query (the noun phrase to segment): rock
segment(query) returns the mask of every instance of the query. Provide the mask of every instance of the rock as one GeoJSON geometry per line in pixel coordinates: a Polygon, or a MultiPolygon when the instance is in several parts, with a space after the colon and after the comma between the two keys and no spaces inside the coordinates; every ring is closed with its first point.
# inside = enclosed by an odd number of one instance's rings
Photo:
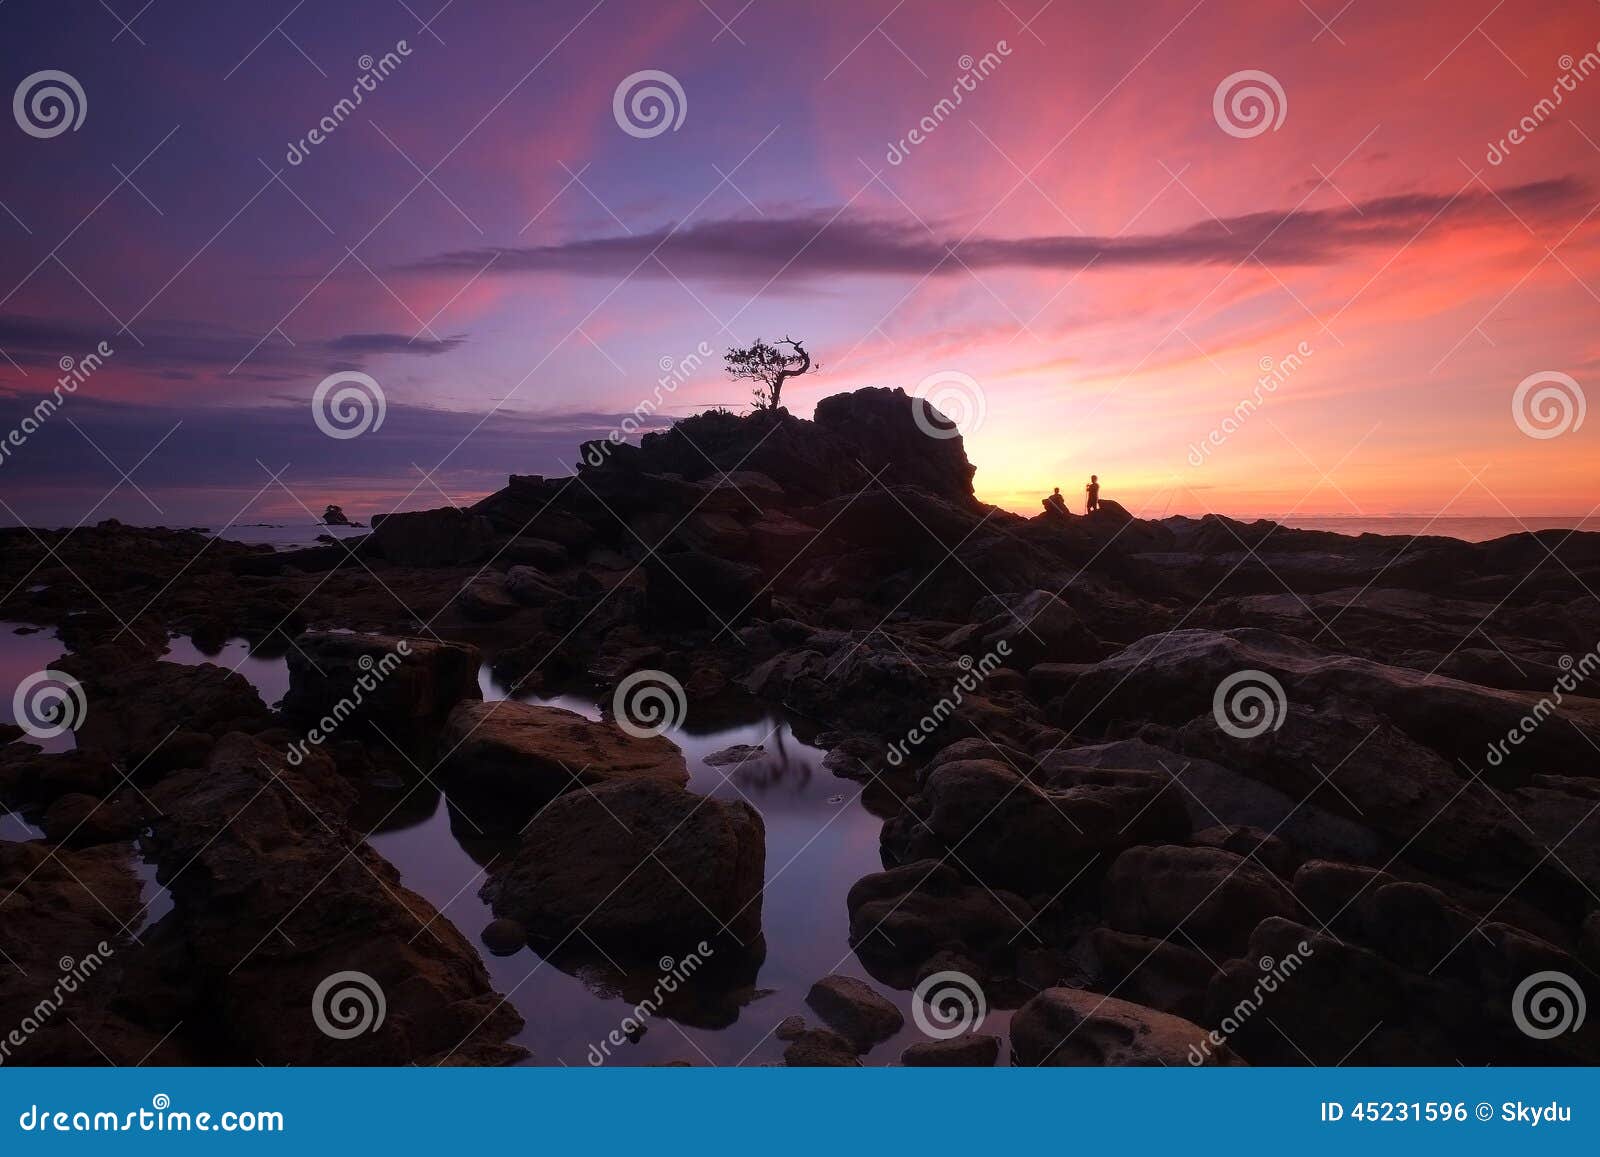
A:
{"type": "Polygon", "coordinates": [[[525,1054],[507,1042],[522,1026],[521,1018],[492,988],[476,951],[433,906],[401,885],[397,872],[365,845],[340,834],[357,795],[318,750],[294,767],[280,751],[237,733],[219,740],[204,770],[168,776],[152,792],[162,812],[148,842],[174,903],[172,933],[181,939],[198,1014],[219,1061],[276,1064],[424,1064],[463,1057],[502,1064],[525,1054]],[[369,1016],[369,1030],[340,1040],[320,1029],[313,1008],[325,1019],[357,1011],[355,1002],[340,1004],[339,991],[352,998],[359,989],[374,1006],[380,991],[387,1009],[380,1025],[369,1016]]]}
{"type": "Polygon", "coordinates": [[[501,549],[499,557],[502,562],[512,565],[530,566],[546,573],[556,572],[565,569],[570,564],[570,556],[566,547],[558,543],[535,537],[519,536],[511,540],[501,549]]]}
{"type": "Polygon", "coordinates": [[[185,735],[202,734],[212,739],[232,729],[260,731],[273,722],[254,687],[241,675],[209,663],[187,665],[168,662],[139,662],[114,671],[94,666],[90,657],[75,655],[61,661],[57,666],[78,677],[86,693],[88,707],[75,735],[79,749],[88,752],[101,752],[129,767],[140,765],[143,779],[175,766],[195,766],[196,748],[177,742],[185,735]]]}
{"type": "Polygon", "coordinates": [[[1356,818],[1333,814],[1314,800],[1292,797],[1289,793],[1215,762],[1134,739],[1057,751],[1046,759],[1048,765],[1134,768],[1161,773],[1178,781],[1170,790],[1178,795],[1197,830],[1206,830],[1218,824],[1253,827],[1270,832],[1307,854],[1349,861],[1380,861],[1383,846],[1378,836],[1356,818]]]}
{"type": "Polygon", "coordinates": [[[848,1038],[863,1052],[892,1036],[904,1026],[904,1016],[896,1006],[859,979],[836,974],[831,974],[814,983],[807,996],[807,1002],[832,1027],[848,1038]]]}
{"type": "Polygon", "coordinates": [[[485,926],[480,935],[481,942],[496,956],[506,956],[513,955],[527,946],[528,939],[526,929],[515,920],[498,918],[491,921],[485,926]]]}
{"type": "Polygon", "coordinates": [[[541,607],[565,598],[565,592],[545,577],[541,571],[533,567],[522,565],[514,565],[506,573],[504,590],[515,602],[524,606],[541,607]]]}
{"type": "Polygon", "coordinates": [[[771,591],[760,569],[699,551],[682,551],[674,553],[652,553],[643,565],[648,578],[647,610],[653,622],[668,627],[698,626],[718,629],[742,624],[753,617],[768,617],[771,613],[771,591]]]}
{"type": "Polygon", "coordinates": [[[757,762],[763,759],[767,754],[763,745],[736,744],[706,755],[701,761],[706,765],[712,767],[734,766],[757,762]]]}
{"type": "Polygon", "coordinates": [[[807,1028],[804,1018],[797,1015],[791,1015],[780,1021],[774,1032],[775,1038],[785,1041],[793,1041],[799,1039],[805,1032],[807,1028]]]}
{"type": "Polygon", "coordinates": [[[290,685],[282,704],[285,713],[304,723],[343,716],[370,721],[389,734],[411,734],[419,723],[436,724],[461,700],[481,700],[477,675],[483,659],[477,647],[422,638],[324,631],[301,634],[286,654],[290,685]]]}
{"type": "Polygon", "coordinates": [[[452,790],[492,805],[505,825],[518,830],[533,809],[565,791],[623,780],[643,780],[681,788],[690,780],[683,756],[677,746],[664,736],[633,737],[613,722],[595,722],[563,709],[504,700],[462,702],[450,713],[441,739],[447,755],[442,771],[452,790]]]}
{"type": "Polygon", "coordinates": [[[491,578],[482,578],[467,584],[456,596],[452,604],[465,618],[474,622],[495,622],[516,614],[521,608],[521,604],[502,583],[491,578]]]}
{"type": "Polygon", "coordinates": [[[910,988],[926,962],[945,950],[982,958],[1004,973],[1014,957],[1020,932],[1034,919],[1034,910],[1018,895],[967,882],[954,867],[928,859],[864,877],[850,888],[846,901],[850,915],[850,943],[873,976],[895,987],[910,988]]]}
{"type": "Polygon", "coordinates": [[[374,515],[371,520],[373,542],[378,552],[390,562],[401,566],[418,567],[466,566],[479,562],[491,552],[494,530],[488,518],[452,507],[404,513],[374,515]]]}
{"type": "Polygon", "coordinates": [[[791,1067],[857,1067],[860,1063],[853,1045],[842,1036],[828,1029],[807,1029],[794,1038],[784,1051],[785,1064],[791,1067]]]}
{"type": "Polygon", "coordinates": [[[75,847],[89,847],[99,844],[130,841],[138,835],[144,817],[135,795],[130,792],[108,801],[83,793],[71,793],[58,797],[45,812],[40,825],[49,841],[75,847]]]}
{"type": "Polygon", "coordinates": [[[542,809],[529,824],[517,850],[482,889],[497,915],[519,920],[537,943],[558,944],[577,929],[605,951],[634,957],[684,954],[700,941],[725,945],[730,938],[749,951],[760,944],[766,836],[760,815],[744,801],[727,802],[694,795],[657,778],[621,779],[566,794],[542,809]]]}
{"type": "Polygon", "coordinates": [[[349,526],[353,525],[338,505],[328,504],[322,516],[321,523],[331,526],[349,526]]]}
{"type": "Polygon", "coordinates": [[[967,462],[962,438],[950,421],[922,399],[909,396],[901,389],[867,388],[823,398],[815,408],[815,423],[822,432],[843,442],[867,471],[882,478],[884,484],[917,486],[930,493],[961,502],[973,502],[972,478],[975,469],[967,462]],[[938,430],[940,437],[929,436],[929,429],[938,430]]]}
{"type": "Polygon", "coordinates": [[[1287,843],[1272,833],[1247,825],[1230,825],[1206,828],[1195,833],[1190,842],[1196,846],[1217,848],[1255,861],[1280,878],[1291,879],[1298,864],[1297,857],[1287,843]]]}
{"type": "Polygon", "coordinates": [[[1219,970],[1205,954],[1188,947],[1180,940],[1163,940],[1098,926],[1091,934],[1087,943],[1094,957],[1094,971],[1100,988],[1122,994],[1126,999],[1203,1024],[1207,987],[1219,970]]]}
{"type": "Polygon", "coordinates": [[[0,1017],[13,1033],[5,1059],[8,1065],[136,1065],[147,1059],[162,1064],[200,1063],[188,1050],[178,1015],[170,1015],[130,988],[144,950],[129,937],[142,921],[139,885],[129,844],[108,844],[82,850],[33,842],[0,841],[0,924],[5,930],[0,972],[0,1017]],[[64,977],[70,977],[71,991],[62,987],[64,977]]]}
{"type": "Polygon", "coordinates": [[[1001,1037],[985,1034],[967,1033],[950,1039],[923,1041],[911,1045],[902,1053],[901,1063],[908,1067],[992,1067],[998,1058],[1001,1042],[1001,1037]]]}
{"type": "Polygon", "coordinates": [[[1227,1046],[1211,1043],[1206,1030],[1182,1018],[1121,1000],[1079,989],[1058,987],[1043,991],[1019,1008],[1011,1020],[1011,1042],[1017,1063],[1036,1066],[1141,1066],[1236,1065],[1242,1063],[1227,1046]]]}
{"type": "Polygon", "coordinates": [[[7,744],[22,737],[25,733],[23,729],[15,724],[0,722],[0,744],[7,744]]]}
{"type": "MultiPolygon", "coordinates": [[[[1160,775],[1136,770],[1057,767],[1024,779],[1013,767],[991,760],[969,760],[942,764],[927,773],[920,798],[928,830],[943,847],[959,846],[962,863],[992,887],[1026,892],[1053,892],[1067,884],[1092,857],[1112,855],[1135,843],[1188,836],[1190,821],[1178,796],[1160,775]]],[[[886,841],[901,829],[892,824],[884,830],[886,841]]]]}
{"type": "Polygon", "coordinates": [[[1235,854],[1217,848],[1160,846],[1131,848],[1123,852],[1112,865],[1104,883],[1104,905],[1107,924],[1121,931],[1166,939],[1180,932],[1210,951],[1236,957],[1243,954],[1256,923],[1273,916],[1292,918],[1299,912],[1290,889],[1262,867],[1235,854]]]}
{"type": "Polygon", "coordinates": [[[978,602],[972,610],[972,619],[979,624],[977,638],[969,645],[975,662],[984,654],[1004,654],[1006,665],[1030,667],[1043,662],[1072,662],[1097,660],[1103,656],[1104,648],[1082,624],[1076,612],[1066,603],[1050,591],[1035,590],[1030,592],[1002,597],[988,596],[978,602]],[[1003,642],[1006,650],[998,650],[1003,642]]]}

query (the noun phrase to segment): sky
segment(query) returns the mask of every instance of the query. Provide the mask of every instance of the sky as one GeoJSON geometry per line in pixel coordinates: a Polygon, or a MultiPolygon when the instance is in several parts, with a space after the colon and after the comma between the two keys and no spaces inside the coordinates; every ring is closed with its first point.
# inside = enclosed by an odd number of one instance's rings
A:
{"type": "Polygon", "coordinates": [[[302,518],[336,501],[354,516],[473,500],[517,474],[569,474],[581,439],[605,436],[648,399],[654,428],[711,405],[749,406],[749,388],[722,373],[721,352],[757,338],[799,337],[821,369],[786,386],[785,405],[806,418],[821,397],[873,384],[922,393],[959,422],[981,499],[1030,514],[1054,485],[1076,499],[1089,474],[1135,514],[1581,516],[1600,503],[1600,417],[1581,419],[1600,377],[1600,5],[1593,0],[1140,0],[792,0],[209,0],[9,0],[0,6],[0,80],[14,103],[0,123],[0,522],[60,526],[108,517],[166,526],[302,518]],[[382,401],[382,416],[329,403],[349,389],[382,401]],[[98,366],[62,391],[62,369],[104,349],[98,366]],[[62,119],[30,97],[54,86],[74,108],[62,119]],[[24,433],[23,420],[54,390],[61,404],[24,433]]]}

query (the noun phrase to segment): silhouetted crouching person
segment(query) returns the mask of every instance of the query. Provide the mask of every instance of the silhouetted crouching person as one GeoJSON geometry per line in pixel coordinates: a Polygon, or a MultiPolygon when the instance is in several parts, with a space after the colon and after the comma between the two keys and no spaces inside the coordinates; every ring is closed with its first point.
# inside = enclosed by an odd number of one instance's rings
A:
{"type": "Polygon", "coordinates": [[[1070,514],[1059,487],[1056,487],[1051,495],[1041,501],[1046,513],[1062,516],[1066,516],[1070,514]]]}

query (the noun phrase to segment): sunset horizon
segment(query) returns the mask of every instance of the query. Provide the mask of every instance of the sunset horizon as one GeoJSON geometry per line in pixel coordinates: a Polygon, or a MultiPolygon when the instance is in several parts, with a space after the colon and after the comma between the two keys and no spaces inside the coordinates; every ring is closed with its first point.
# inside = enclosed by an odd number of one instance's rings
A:
{"type": "Polygon", "coordinates": [[[1077,496],[1091,473],[1127,508],[1145,515],[1585,517],[1600,494],[1599,424],[1581,422],[1582,391],[1599,364],[1586,313],[1599,302],[1600,129],[1600,14],[1576,0],[1523,11],[1355,5],[1326,23],[1305,7],[1185,1],[1118,18],[1118,5],[1045,5],[1032,17],[1000,5],[899,5],[838,22],[756,4],[726,26],[701,6],[558,5],[514,16],[554,48],[525,61],[499,41],[492,4],[424,25],[396,4],[356,5],[316,26],[320,53],[298,52],[295,27],[222,6],[197,55],[198,28],[158,5],[130,31],[69,41],[25,6],[12,16],[67,73],[83,77],[89,114],[76,132],[7,144],[29,179],[6,190],[0,275],[0,417],[17,423],[51,387],[59,359],[115,350],[72,395],[65,415],[0,466],[9,521],[68,526],[104,496],[96,516],[184,524],[283,519],[330,500],[369,514],[487,496],[511,473],[570,474],[582,439],[604,437],[657,389],[662,365],[697,362],[639,428],[750,400],[720,372],[725,348],[793,332],[807,341],[821,368],[793,384],[785,405],[804,418],[822,397],[871,385],[944,392],[975,466],[978,497],[1025,515],[1056,485],[1077,496]],[[368,373],[385,392],[386,436],[330,442],[307,420],[316,383],[346,369],[368,373]],[[619,129],[620,80],[665,64],[682,94],[678,124],[619,129]],[[1514,420],[1518,384],[1539,374],[1565,374],[1569,430],[1532,438],[1514,420]],[[757,86],[740,43],[795,46],[762,56],[757,86]],[[250,453],[225,453],[233,431],[252,429],[250,453]],[[585,61],[604,42],[612,77],[585,61]]]}

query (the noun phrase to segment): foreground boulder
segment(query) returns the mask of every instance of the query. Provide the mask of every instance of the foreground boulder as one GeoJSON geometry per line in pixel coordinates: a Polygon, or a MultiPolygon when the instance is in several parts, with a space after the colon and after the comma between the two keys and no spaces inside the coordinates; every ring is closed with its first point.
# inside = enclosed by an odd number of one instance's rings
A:
{"type": "Polygon", "coordinates": [[[1079,989],[1055,987],[1041,992],[1017,1010],[1011,1021],[1011,1043],[1017,1063],[1038,1066],[1140,1066],[1235,1065],[1243,1063],[1225,1046],[1210,1041],[1208,1031],[1179,1017],[1111,997],[1079,989]]]}
{"type": "Polygon", "coordinates": [[[296,768],[272,748],[239,733],[220,740],[203,770],[169,776],[153,792],[162,813],[149,842],[174,903],[170,933],[181,939],[196,1009],[226,1059],[233,1063],[300,1064],[506,1063],[525,1054],[508,1040],[522,1027],[521,1017],[493,989],[476,951],[430,903],[401,885],[397,871],[345,828],[344,818],[356,795],[320,752],[313,752],[296,768]]]}
{"type": "Polygon", "coordinates": [[[409,732],[418,722],[438,721],[460,700],[481,698],[477,674],[483,658],[475,646],[427,639],[344,632],[321,631],[302,634],[286,654],[290,683],[282,705],[285,713],[306,722],[326,717],[367,719],[383,729],[409,732]]]}
{"type": "Polygon", "coordinates": [[[520,921],[536,946],[558,945],[579,932],[603,951],[635,958],[666,954],[678,958],[702,941],[749,950],[760,947],[766,835],[759,812],[743,801],[726,802],[693,794],[655,778],[623,779],[566,794],[539,810],[507,867],[495,874],[482,890],[497,915],[520,921]]]}
{"type": "Polygon", "coordinates": [[[569,710],[510,701],[460,703],[450,714],[441,740],[448,755],[444,771],[448,782],[475,815],[482,810],[478,802],[500,812],[501,826],[520,827],[534,808],[569,790],[623,780],[648,781],[675,788],[687,785],[689,777],[684,757],[676,745],[663,736],[634,737],[612,722],[595,722],[569,710]]]}

